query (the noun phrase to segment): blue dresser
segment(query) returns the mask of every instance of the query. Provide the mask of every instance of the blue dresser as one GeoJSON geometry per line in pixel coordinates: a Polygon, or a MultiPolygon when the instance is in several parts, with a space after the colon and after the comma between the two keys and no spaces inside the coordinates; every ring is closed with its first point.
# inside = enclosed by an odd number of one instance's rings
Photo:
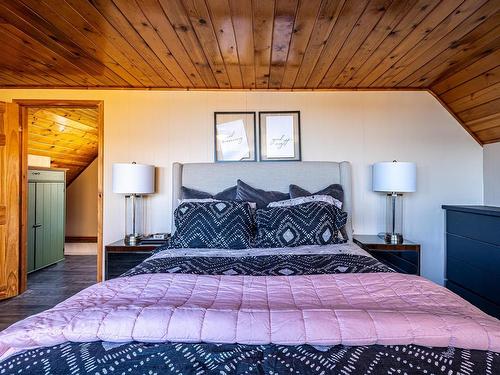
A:
{"type": "Polygon", "coordinates": [[[442,208],[446,210],[446,287],[489,314],[500,319],[500,207],[478,206],[452,206],[446,205],[442,208]]]}

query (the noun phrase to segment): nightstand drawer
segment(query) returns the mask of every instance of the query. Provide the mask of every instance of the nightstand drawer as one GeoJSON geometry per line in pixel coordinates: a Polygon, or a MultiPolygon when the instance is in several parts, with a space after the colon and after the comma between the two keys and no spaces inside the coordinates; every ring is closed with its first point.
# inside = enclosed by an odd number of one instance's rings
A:
{"type": "Polygon", "coordinates": [[[147,258],[153,254],[150,250],[145,252],[108,252],[106,255],[106,274],[105,276],[106,280],[118,277],[130,269],[138,265],[147,258]]]}
{"type": "Polygon", "coordinates": [[[353,242],[369,253],[375,258],[381,262],[392,268],[397,272],[403,273],[420,275],[420,245],[416,243],[406,240],[400,243],[395,244],[386,242],[384,238],[382,238],[377,235],[361,235],[355,234],[353,237],[353,242]]]}
{"type": "Polygon", "coordinates": [[[159,241],[156,243],[142,243],[134,245],[127,244],[122,240],[120,240],[105,246],[105,279],[116,278],[132,268],[138,265],[147,258],[151,256],[154,250],[168,242],[166,241],[159,241]]]}
{"type": "Polygon", "coordinates": [[[418,263],[419,265],[418,253],[414,252],[406,251],[374,251],[369,253],[370,254],[396,271],[401,273],[412,274],[418,274],[418,263]]]}

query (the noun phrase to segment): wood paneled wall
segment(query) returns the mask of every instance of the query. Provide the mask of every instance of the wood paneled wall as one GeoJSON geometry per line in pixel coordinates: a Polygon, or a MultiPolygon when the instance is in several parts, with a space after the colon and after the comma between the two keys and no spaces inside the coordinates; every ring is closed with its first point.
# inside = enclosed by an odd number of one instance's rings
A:
{"type": "Polygon", "coordinates": [[[56,108],[46,107],[38,108],[34,107],[28,109],[28,153],[36,155],[47,156],[51,158],[51,167],[67,169],[67,182],[68,186],[98,155],[98,114],[96,109],[61,107],[56,108]]]}
{"type": "Polygon", "coordinates": [[[482,143],[500,142],[500,51],[496,50],[477,59],[462,69],[450,72],[434,82],[431,88],[477,138],[482,143]]]}
{"type": "Polygon", "coordinates": [[[500,93],[498,82],[500,35],[500,1],[496,0],[91,0],[0,0],[0,38],[4,52],[0,64],[0,87],[47,87],[227,89],[373,89],[430,88],[480,143],[498,141],[500,137],[500,93]]]}

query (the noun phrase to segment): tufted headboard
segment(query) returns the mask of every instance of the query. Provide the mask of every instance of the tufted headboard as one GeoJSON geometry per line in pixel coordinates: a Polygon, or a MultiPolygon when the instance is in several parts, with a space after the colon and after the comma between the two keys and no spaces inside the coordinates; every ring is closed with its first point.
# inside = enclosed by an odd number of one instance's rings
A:
{"type": "Polygon", "coordinates": [[[348,213],[347,232],[351,238],[352,232],[352,183],[351,164],[345,161],[341,162],[305,162],[229,163],[173,163],[172,211],[176,208],[181,197],[181,186],[196,189],[214,194],[236,184],[237,178],[256,188],[288,192],[290,184],[295,184],[311,192],[315,192],[331,184],[336,183],[342,185],[344,190],[344,201],[343,210],[348,213]]]}

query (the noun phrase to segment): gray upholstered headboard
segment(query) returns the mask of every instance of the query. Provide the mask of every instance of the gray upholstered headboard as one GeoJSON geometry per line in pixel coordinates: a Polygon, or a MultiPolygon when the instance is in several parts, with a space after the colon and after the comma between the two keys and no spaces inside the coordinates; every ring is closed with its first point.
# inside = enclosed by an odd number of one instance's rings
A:
{"type": "Polygon", "coordinates": [[[183,186],[196,189],[214,194],[224,189],[235,185],[237,180],[240,179],[252,186],[261,189],[288,192],[289,184],[296,184],[312,192],[317,191],[331,184],[335,183],[343,185],[345,198],[343,208],[348,214],[347,232],[352,236],[352,182],[351,165],[348,161],[341,162],[279,162],[257,163],[188,163],[184,164],[178,163],[173,163],[173,173],[172,206],[174,211],[181,197],[181,187],[183,186]]]}

